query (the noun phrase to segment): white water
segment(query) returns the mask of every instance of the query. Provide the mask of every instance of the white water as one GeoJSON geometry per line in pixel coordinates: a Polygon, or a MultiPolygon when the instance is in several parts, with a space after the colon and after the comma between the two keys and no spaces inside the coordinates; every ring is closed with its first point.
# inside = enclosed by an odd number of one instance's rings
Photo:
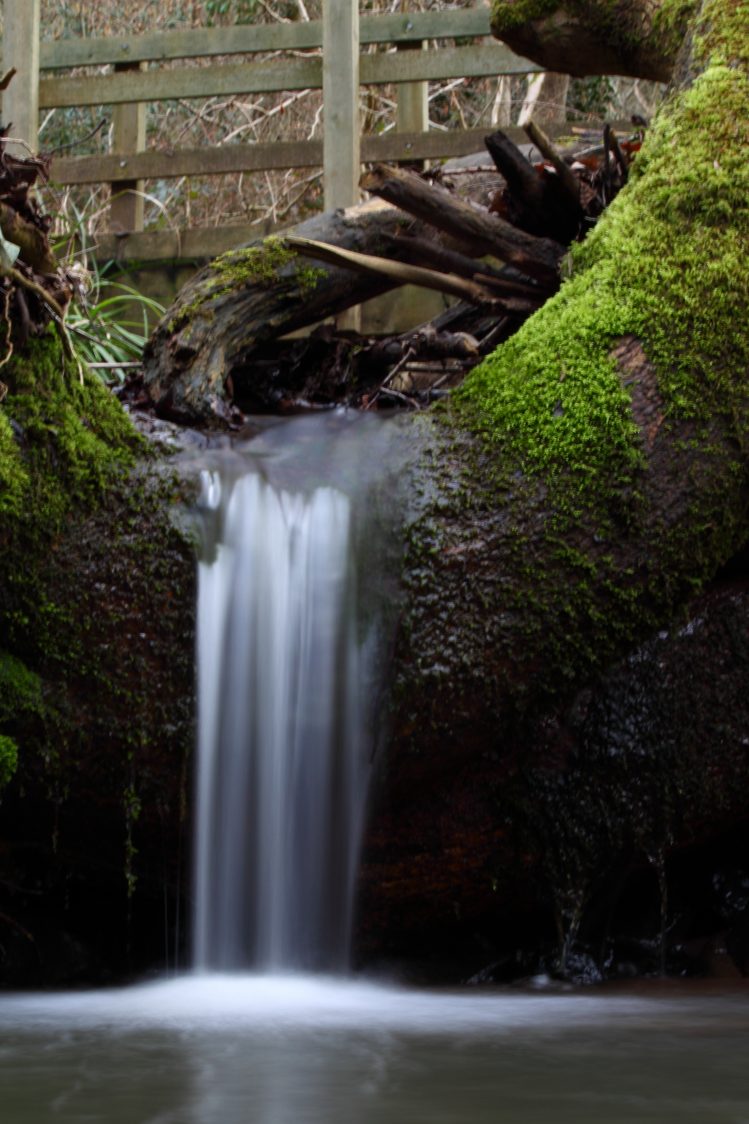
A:
{"type": "Polygon", "coordinates": [[[215,471],[204,473],[204,506],[213,514],[219,537],[206,543],[207,560],[200,563],[198,609],[199,748],[195,882],[194,963],[199,970],[244,968],[340,970],[346,966],[367,767],[363,726],[364,656],[357,632],[351,500],[329,485],[306,493],[287,490],[254,470],[236,479],[215,471]]]}
{"type": "Polygon", "coordinates": [[[742,1124],[749,1122],[749,1071],[746,1064],[749,1007],[747,992],[711,995],[684,986],[669,995],[646,997],[595,994],[429,993],[320,977],[232,976],[197,976],[149,986],[85,994],[0,997],[0,1080],[3,1120],[11,1124],[521,1124],[742,1124]]]}

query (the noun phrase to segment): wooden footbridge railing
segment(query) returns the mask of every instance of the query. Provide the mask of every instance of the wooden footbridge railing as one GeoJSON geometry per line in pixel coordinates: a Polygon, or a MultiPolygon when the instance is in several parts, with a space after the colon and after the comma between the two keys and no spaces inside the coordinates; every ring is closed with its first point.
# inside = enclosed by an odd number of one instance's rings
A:
{"type": "Polygon", "coordinates": [[[179,232],[143,231],[142,182],[183,176],[262,172],[275,169],[323,167],[326,207],[346,206],[358,200],[358,181],[362,162],[432,159],[466,154],[481,148],[485,130],[428,131],[426,84],[431,80],[530,73],[540,69],[489,38],[488,7],[361,16],[354,0],[324,0],[322,21],[163,31],[139,36],[47,41],[40,38],[39,0],[4,0],[3,73],[15,66],[17,72],[3,96],[3,121],[13,121],[13,135],[36,149],[39,113],[57,107],[112,106],[112,152],[103,155],[58,157],[53,166],[54,181],[63,185],[111,183],[110,235],[101,240],[100,255],[126,262],[211,256],[254,235],[248,226],[179,232]],[[323,138],[301,141],[279,138],[271,143],[235,143],[203,148],[147,149],[145,104],[156,101],[322,88],[324,107],[323,138]],[[399,109],[397,131],[379,135],[359,135],[359,86],[397,83],[399,109]],[[373,44],[391,48],[372,52],[361,50],[373,44]],[[270,60],[255,56],[285,51],[270,60]],[[190,63],[196,59],[210,60],[198,67],[190,63]]]}

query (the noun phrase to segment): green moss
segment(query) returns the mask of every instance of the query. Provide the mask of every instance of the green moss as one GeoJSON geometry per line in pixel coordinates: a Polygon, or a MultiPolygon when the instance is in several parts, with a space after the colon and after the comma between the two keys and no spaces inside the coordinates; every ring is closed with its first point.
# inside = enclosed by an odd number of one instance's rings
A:
{"type": "Polygon", "coordinates": [[[173,834],[180,819],[186,760],[193,744],[193,674],[194,553],[184,534],[171,524],[170,514],[185,488],[151,456],[116,399],[97,379],[79,383],[77,373],[65,371],[56,336],[44,336],[3,368],[2,379],[9,389],[0,409],[0,482],[12,482],[12,503],[3,489],[0,528],[3,579],[0,588],[0,686],[0,786],[18,769],[14,795],[46,810],[40,823],[50,825],[47,840],[39,823],[28,829],[35,846],[34,873],[55,903],[55,887],[92,876],[98,888],[106,879],[132,893],[137,878],[140,896],[163,891],[163,876],[153,874],[154,838],[168,822],[173,834]],[[144,834],[150,839],[139,859],[138,849],[144,834]]]}
{"type": "Polygon", "coordinates": [[[653,41],[662,45],[663,54],[668,57],[675,57],[684,42],[685,31],[698,9],[698,0],[661,0],[654,12],[652,18],[652,35],[653,41]]]}
{"type": "Polygon", "coordinates": [[[496,0],[492,6],[491,25],[493,34],[500,39],[505,35],[530,22],[553,15],[562,6],[558,0],[515,0],[511,4],[504,0],[496,0]]]}
{"type": "MultiPolygon", "coordinates": [[[[216,296],[250,285],[269,286],[277,282],[280,270],[297,262],[297,254],[280,237],[270,236],[259,245],[228,252],[215,259],[208,268],[215,274],[217,289],[210,294],[216,296]]],[[[326,271],[318,267],[297,264],[291,276],[303,294],[312,291],[320,278],[326,276],[326,271]]]]}
{"type": "Polygon", "coordinates": [[[2,790],[12,778],[16,770],[18,761],[18,756],[16,743],[11,737],[0,734],[0,790],[2,790]]]}
{"type": "Polygon", "coordinates": [[[0,409],[0,477],[10,484],[0,503],[0,512],[51,529],[76,503],[90,506],[145,447],[121,407],[108,389],[97,378],[86,374],[83,384],[65,368],[57,337],[50,333],[32,342],[26,354],[17,354],[5,370],[9,391],[0,409]]]}
{"type": "Polygon", "coordinates": [[[10,420],[0,406],[0,516],[17,516],[23,511],[23,499],[29,488],[29,478],[10,420]]]}
{"type": "MultiPolygon", "coordinates": [[[[746,30],[749,25],[749,5],[746,0],[725,0],[724,4],[717,0],[707,0],[699,10],[699,21],[695,37],[694,50],[697,62],[717,64],[721,63],[736,67],[743,67],[745,71],[749,65],[749,37],[746,30]]],[[[746,126],[746,118],[742,123],[746,126]]]]}
{"type": "Polygon", "coordinates": [[[18,763],[18,745],[16,733],[19,724],[31,717],[40,717],[44,711],[40,678],[15,657],[6,652],[0,651],[0,732],[0,790],[4,787],[15,773],[18,763]]]}
{"type": "Polygon", "coordinates": [[[40,714],[43,708],[41,685],[39,677],[14,656],[6,652],[0,651],[0,724],[7,722],[17,716],[24,714],[40,714]]]}
{"type": "MultiPolygon", "coordinates": [[[[0,623],[4,640],[18,653],[54,657],[54,652],[72,646],[73,618],[47,591],[40,574],[71,516],[93,510],[123,478],[144,446],[118,402],[99,380],[87,374],[82,385],[77,374],[66,370],[57,336],[51,333],[32,341],[25,353],[17,352],[2,373],[9,390],[0,407],[0,480],[5,486],[0,494],[0,542],[3,552],[4,577],[0,594],[0,623]]],[[[15,722],[43,712],[39,679],[11,654],[0,653],[0,724],[14,726],[15,722]]]]}
{"type": "Polygon", "coordinates": [[[473,371],[451,403],[434,416],[436,460],[423,470],[435,474],[437,493],[413,533],[406,570],[414,592],[405,618],[404,656],[440,679],[439,713],[498,716],[570,687],[667,621],[743,544],[746,534],[749,433],[749,341],[745,329],[749,292],[749,84],[745,71],[724,61],[737,28],[733,1],[710,0],[703,10],[704,24],[719,49],[692,86],[671,96],[645,142],[628,185],[572,256],[563,288],[518,333],[473,371]],[[631,349],[620,370],[614,355],[620,346],[631,349]]]}
{"type": "Polygon", "coordinates": [[[296,256],[280,238],[271,235],[259,245],[230,251],[218,257],[208,267],[216,277],[218,285],[224,285],[233,289],[249,284],[271,284],[282,267],[289,264],[296,256]]]}
{"type": "Polygon", "coordinates": [[[197,279],[195,285],[186,287],[184,303],[178,305],[168,324],[169,333],[188,323],[197,316],[210,319],[214,316],[213,301],[255,285],[266,286],[279,283],[282,272],[288,287],[295,287],[304,295],[312,292],[321,278],[326,276],[326,270],[298,263],[297,254],[278,236],[270,236],[260,244],[226,252],[215,259],[197,279]]]}
{"type": "Polygon", "coordinates": [[[583,490],[602,480],[634,479],[641,460],[641,440],[630,413],[629,396],[611,356],[615,343],[628,336],[636,337],[656,369],[667,417],[706,419],[715,411],[737,415],[736,438],[743,444],[747,391],[735,372],[749,366],[749,340],[742,328],[749,295],[746,255],[749,244],[749,165],[746,160],[749,89],[745,75],[730,67],[713,64],[657,121],[636,164],[632,183],[610,208],[596,229],[572,255],[573,274],[560,291],[520,332],[475,371],[457,397],[475,427],[519,460],[524,469],[553,476],[563,474],[583,490]]]}
{"type": "Polygon", "coordinates": [[[295,277],[296,283],[302,295],[307,296],[313,292],[320,281],[327,277],[327,272],[323,268],[306,265],[297,265],[295,271],[295,277]]]}

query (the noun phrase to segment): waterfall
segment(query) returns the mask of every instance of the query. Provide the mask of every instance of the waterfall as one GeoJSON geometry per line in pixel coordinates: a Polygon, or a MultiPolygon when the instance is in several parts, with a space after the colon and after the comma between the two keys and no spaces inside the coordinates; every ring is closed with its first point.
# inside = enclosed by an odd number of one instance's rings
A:
{"type": "Polygon", "coordinates": [[[194,964],[198,970],[340,970],[346,967],[369,756],[364,730],[364,699],[371,660],[358,623],[351,498],[329,484],[302,491],[284,487],[256,469],[239,475],[213,470],[203,472],[206,542],[198,580],[198,704],[197,835],[194,882],[194,964]]]}

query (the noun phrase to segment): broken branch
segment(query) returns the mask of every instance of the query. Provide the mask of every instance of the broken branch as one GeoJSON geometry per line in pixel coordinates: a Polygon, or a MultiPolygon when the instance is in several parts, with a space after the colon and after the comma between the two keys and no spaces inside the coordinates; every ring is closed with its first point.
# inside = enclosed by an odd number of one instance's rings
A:
{"type": "Polygon", "coordinates": [[[383,276],[403,284],[412,284],[447,293],[480,305],[496,303],[496,297],[481,286],[453,274],[447,274],[417,266],[364,254],[308,239],[290,236],[285,239],[287,245],[297,250],[300,254],[337,265],[343,264],[356,271],[383,276]]]}
{"type": "Polygon", "coordinates": [[[458,239],[462,247],[468,247],[477,257],[491,252],[502,260],[510,262],[526,275],[539,281],[554,291],[559,285],[559,264],[565,252],[564,247],[548,238],[541,238],[528,234],[486,211],[470,206],[443,189],[428,184],[411,171],[379,164],[359,180],[362,188],[458,239]]]}

